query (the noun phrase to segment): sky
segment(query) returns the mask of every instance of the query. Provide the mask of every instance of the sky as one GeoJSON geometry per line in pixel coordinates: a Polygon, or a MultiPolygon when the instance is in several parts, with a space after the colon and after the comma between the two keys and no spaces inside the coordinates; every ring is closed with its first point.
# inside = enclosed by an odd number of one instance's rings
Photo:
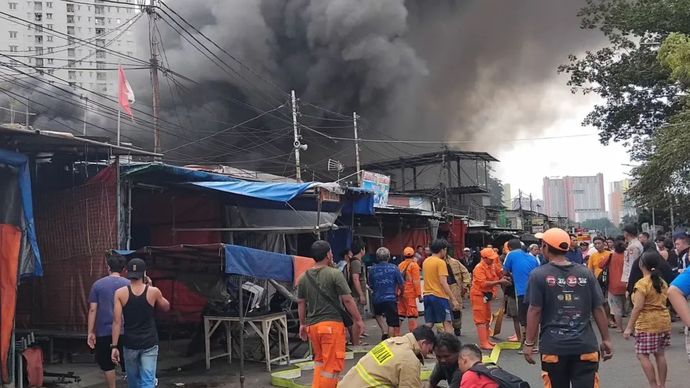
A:
{"type": "Polygon", "coordinates": [[[494,164],[497,177],[511,186],[511,196],[516,197],[520,188],[525,194],[532,193],[535,198],[543,198],[542,189],[543,178],[569,175],[573,176],[594,175],[601,172],[604,177],[605,188],[608,203],[609,183],[628,177],[631,162],[624,146],[619,143],[612,143],[606,146],[599,142],[596,128],[581,126],[582,120],[598,100],[596,96],[572,95],[565,85],[565,76],[558,76],[545,93],[545,98],[551,101],[559,118],[549,125],[542,128],[538,135],[531,134],[523,138],[551,138],[528,141],[513,141],[500,146],[492,153],[500,162],[494,164]]]}

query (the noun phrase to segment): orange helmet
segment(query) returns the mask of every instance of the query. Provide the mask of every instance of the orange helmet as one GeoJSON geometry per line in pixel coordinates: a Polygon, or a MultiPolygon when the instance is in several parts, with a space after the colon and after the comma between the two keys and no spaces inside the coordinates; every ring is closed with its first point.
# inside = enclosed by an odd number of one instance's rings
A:
{"type": "Polygon", "coordinates": [[[543,233],[542,239],[546,244],[555,249],[559,250],[563,252],[567,252],[569,248],[571,243],[571,239],[569,234],[563,230],[558,228],[552,228],[543,233]]]}
{"type": "Polygon", "coordinates": [[[480,251],[480,254],[483,259],[484,258],[488,259],[495,260],[499,258],[499,255],[491,248],[485,248],[480,251]]]}
{"type": "Polygon", "coordinates": [[[403,253],[404,257],[413,257],[415,254],[415,250],[411,247],[405,247],[403,253]]]}

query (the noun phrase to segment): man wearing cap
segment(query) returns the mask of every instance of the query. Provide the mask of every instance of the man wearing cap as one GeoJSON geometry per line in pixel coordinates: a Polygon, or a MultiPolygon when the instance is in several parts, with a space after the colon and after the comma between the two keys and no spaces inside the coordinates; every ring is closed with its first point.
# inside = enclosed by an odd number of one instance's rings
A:
{"type": "Polygon", "coordinates": [[[154,388],[156,384],[156,371],[158,352],[158,337],[154,315],[155,307],[164,312],[169,311],[171,305],[158,288],[152,286],[150,280],[146,275],[146,263],[142,260],[134,257],[127,265],[127,276],[131,284],[116,291],[114,305],[114,316],[112,328],[111,356],[113,363],[119,363],[123,357],[128,375],[127,379],[129,388],[154,388]],[[121,356],[118,348],[122,321],[124,317],[123,354],[121,356]]]}
{"type": "Polygon", "coordinates": [[[420,277],[420,268],[415,259],[415,250],[411,247],[406,247],[403,252],[404,260],[398,267],[401,273],[403,280],[403,287],[401,295],[398,301],[398,313],[401,320],[408,319],[408,329],[410,333],[417,328],[417,319],[419,315],[417,305],[417,299],[422,304],[422,297],[420,277]]]}
{"type": "Polygon", "coordinates": [[[481,258],[480,262],[473,271],[472,284],[470,292],[470,299],[472,307],[473,319],[476,326],[481,348],[488,350],[493,349],[493,344],[489,342],[489,326],[491,319],[491,306],[490,301],[494,299],[496,286],[510,284],[509,280],[501,276],[497,269],[495,263],[499,258],[498,254],[491,248],[485,248],[480,252],[481,258]]]}
{"type": "Polygon", "coordinates": [[[523,349],[523,355],[528,363],[535,364],[532,354],[539,327],[542,375],[545,387],[562,388],[598,388],[598,371],[600,356],[607,360],[612,357],[613,351],[608,332],[608,318],[603,308],[603,296],[594,274],[584,266],[574,264],[567,259],[565,255],[571,244],[570,237],[563,229],[553,228],[546,231],[542,237],[542,250],[549,263],[533,270],[530,274],[526,296],[529,303],[526,334],[523,349]],[[591,322],[593,316],[602,338],[601,346],[599,346],[591,322]]]}
{"type": "Polygon", "coordinates": [[[121,275],[126,267],[126,259],[119,255],[110,255],[107,259],[107,263],[110,273],[93,284],[89,294],[88,331],[87,342],[89,347],[94,350],[96,362],[104,373],[108,388],[116,388],[115,364],[111,361],[111,345],[114,297],[117,290],[131,283],[121,275]]]}

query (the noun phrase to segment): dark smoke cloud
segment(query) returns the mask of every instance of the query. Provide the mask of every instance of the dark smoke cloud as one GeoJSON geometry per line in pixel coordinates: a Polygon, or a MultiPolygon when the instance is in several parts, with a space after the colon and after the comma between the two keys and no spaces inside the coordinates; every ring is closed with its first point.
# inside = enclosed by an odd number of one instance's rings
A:
{"type": "MultiPolygon", "coordinates": [[[[576,14],[585,0],[469,0],[463,1],[441,0],[222,0],[208,1],[176,0],[169,5],[226,50],[283,90],[295,89],[302,101],[308,101],[348,115],[355,110],[366,118],[363,136],[379,138],[383,135],[406,139],[479,140],[464,147],[492,151],[505,147],[503,140],[536,135],[569,112],[556,104],[554,97],[568,95],[564,79],[556,74],[556,66],[567,60],[567,53],[579,52],[600,42],[601,36],[580,30],[576,14]]],[[[180,121],[188,128],[185,138],[168,133],[164,136],[164,150],[256,115],[230,99],[246,102],[265,110],[286,102],[285,96],[208,44],[209,48],[234,68],[224,72],[159,20],[166,60],[172,69],[200,81],[201,85],[186,84],[189,89],[184,95],[172,93],[162,77],[164,112],[167,120],[180,121]]],[[[178,150],[171,158],[219,156],[207,148],[228,149],[218,160],[252,159],[290,152],[290,131],[263,147],[240,151],[266,138],[260,131],[253,135],[245,130],[239,136],[231,131],[214,139],[214,144],[204,143],[178,150]]],[[[312,163],[352,143],[336,143],[305,133],[311,149],[303,156],[312,163]]],[[[139,101],[150,102],[148,71],[128,72],[139,101]]],[[[277,119],[265,117],[250,124],[274,132],[290,124],[289,109],[284,108],[277,119]]],[[[379,154],[372,152],[373,146],[365,150],[363,157],[369,160],[387,157],[395,150],[383,145],[379,154]]],[[[136,34],[144,47],[148,32],[143,23],[136,34]]],[[[403,151],[427,151],[433,147],[401,147],[403,151]]],[[[130,131],[130,135],[149,141],[151,135],[130,131]]],[[[328,132],[350,138],[350,129],[328,132]]],[[[305,114],[318,115],[318,111],[304,106],[305,114]]],[[[333,125],[311,118],[311,125],[333,125]]],[[[351,155],[340,155],[345,163],[352,163],[351,155]]],[[[148,48],[142,47],[143,58],[148,48]]]]}

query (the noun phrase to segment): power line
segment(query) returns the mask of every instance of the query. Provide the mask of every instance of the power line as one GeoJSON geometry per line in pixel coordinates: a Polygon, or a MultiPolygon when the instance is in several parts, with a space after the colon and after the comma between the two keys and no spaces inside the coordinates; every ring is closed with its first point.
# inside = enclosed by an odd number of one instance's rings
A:
{"type": "MultiPolygon", "coordinates": [[[[88,41],[84,39],[78,38],[62,32],[52,29],[45,27],[41,25],[5,12],[0,11],[0,15],[6,16],[2,19],[8,20],[14,23],[19,24],[16,20],[20,21],[30,26],[41,26],[45,30],[50,31],[62,37],[67,37],[69,42],[69,38],[89,46],[96,47],[97,49],[101,48],[101,47],[88,41]]],[[[116,50],[106,49],[105,51],[121,57],[136,61],[145,64],[149,65],[149,62],[117,51],[116,50]]]]}
{"type": "Polygon", "coordinates": [[[281,105],[268,111],[262,113],[258,115],[233,126],[224,129],[215,133],[190,142],[177,147],[175,147],[166,151],[167,152],[173,151],[190,145],[200,143],[198,142],[204,141],[221,134],[248,123],[262,117],[267,114],[282,108],[285,106],[281,105]]]}

